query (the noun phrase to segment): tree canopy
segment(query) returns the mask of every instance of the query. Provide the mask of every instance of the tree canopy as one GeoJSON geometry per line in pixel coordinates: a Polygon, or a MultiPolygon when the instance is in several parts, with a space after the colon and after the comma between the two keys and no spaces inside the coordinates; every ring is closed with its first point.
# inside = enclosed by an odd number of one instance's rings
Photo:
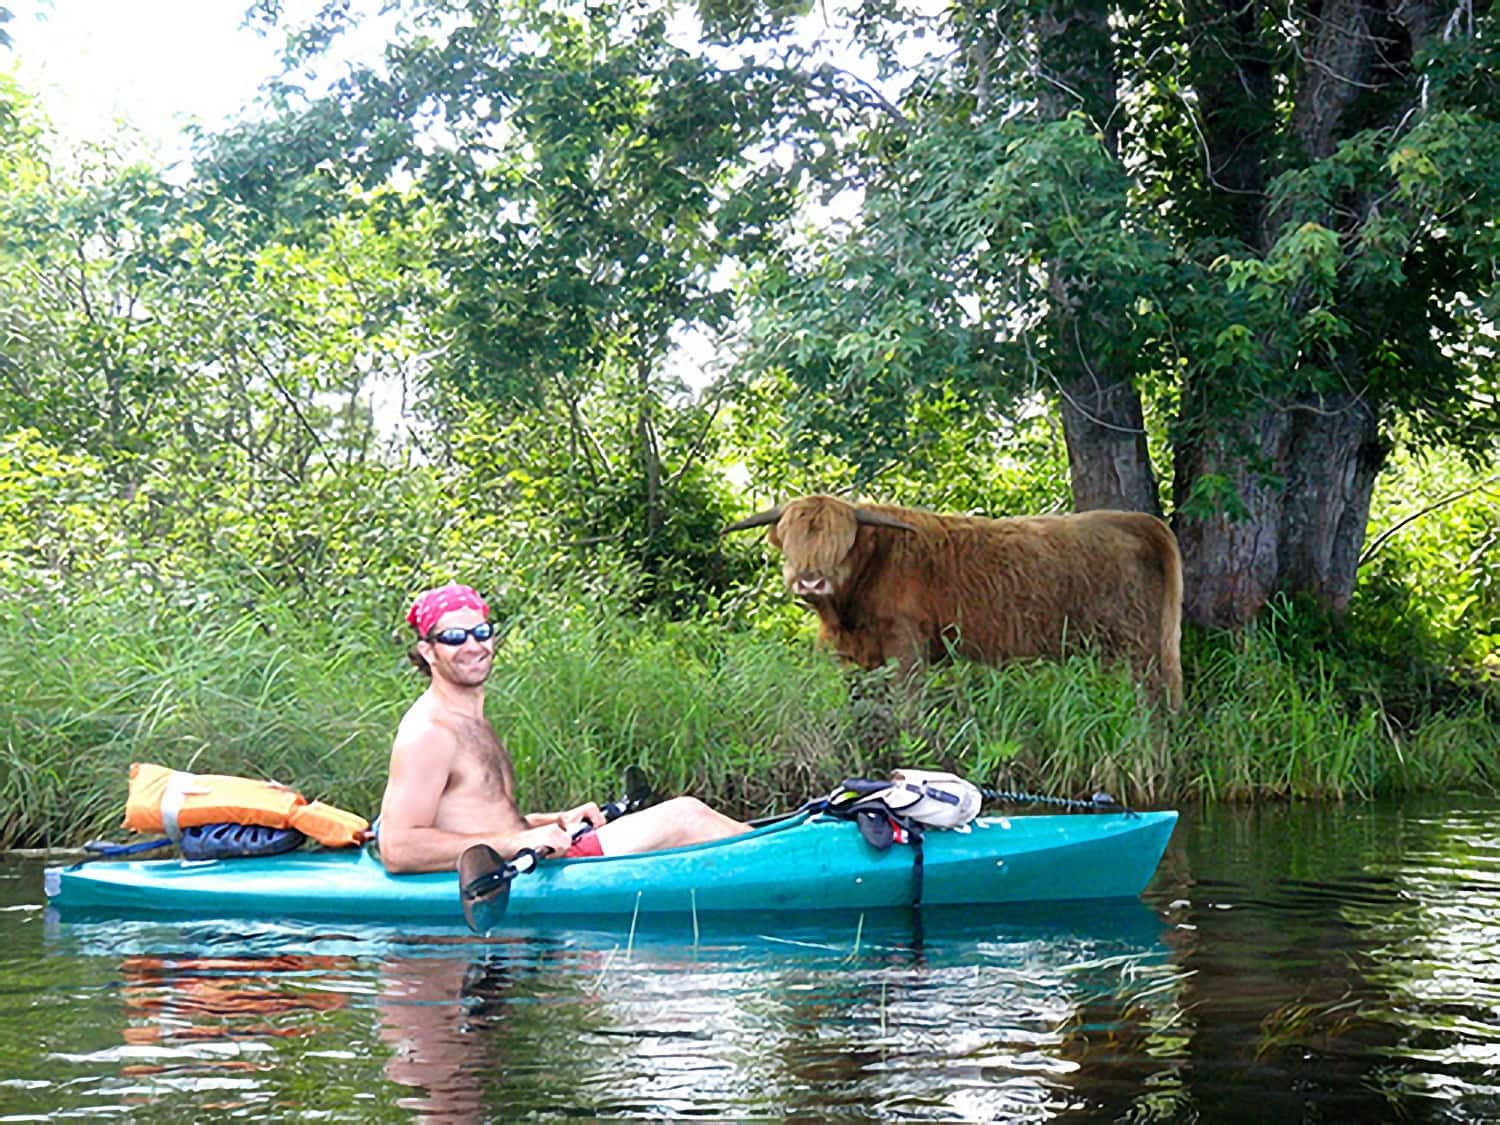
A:
{"type": "MultiPolygon", "coordinates": [[[[100,151],[57,165],[38,112],[12,83],[0,88],[0,190],[7,343],[0,360],[6,448],[126,513],[120,545],[163,559],[197,551],[234,557],[277,584],[357,572],[362,553],[388,578],[422,572],[430,530],[371,518],[428,495],[439,534],[522,539],[556,565],[630,572],[640,601],[682,609],[721,597],[753,571],[714,534],[746,488],[760,495],[844,488],[938,508],[1126,507],[1164,514],[1183,544],[1191,619],[1208,626],[1243,625],[1283,593],[1344,613],[1367,545],[1374,483],[1391,458],[1452,449],[1481,466],[1495,455],[1500,385],[1495,356],[1500,123],[1493,7],[1345,1],[1243,6],[1023,2],[923,8],[876,0],[826,10],[803,4],[406,0],[381,57],[333,69],[326,50],[360,15],[331,3],[308,26],[286,27],[278,3],[257,3],[252,14],[286,41],[286,72],[236,127],[200,137],[187,184],[100,151]],[[712,357],[684,363],[685,341],[712,357]]],[[[1474,528],[1475,569],[1493,574],[1493,544],[1474,528]]]]}
{"type": "Polygon", "coordinates": [[[864,203],[850,224],[764,263],[751,294],[757,327],[751,371],[780,368],[804,391],[813,434],[876,457],[911,434],[912,401],[936,391],[1004,409],[1031,391],[1053,400],[1066,428],[1074,505],[1162,510],[1163,481],[1188,568],[1189,614],[1204,624],[1243,624],[1276,592],[1304,593],[1341,612],[1352,591],[1374,481],[1396,440],[1493,456],[1498,420],[1494,269],[1500,189],[1492,11],[1365,3],[1222,6],[1192,4],[965,4],[935,18],[948,50],[903,67],[897,49],[922,24],[891,6],[858,5],[856,27],[905,92],[853,137],[864,203]]]}

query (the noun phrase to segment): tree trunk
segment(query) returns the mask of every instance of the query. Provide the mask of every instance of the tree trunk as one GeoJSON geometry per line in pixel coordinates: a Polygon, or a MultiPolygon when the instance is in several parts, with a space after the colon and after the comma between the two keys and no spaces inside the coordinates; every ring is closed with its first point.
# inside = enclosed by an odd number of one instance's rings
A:
{"type": "MultiPolygon", "coordinates": [[[[1346,391],[1331,395],[1305,394],[1288,403],[1292,426],[1286,473],[1287,484],[1277,588],[1307,594],[1336,615],[1346,611],[1353,591],[1375,479],[1385,459],[1376,414],[1360,388],[1367,386],[1360,358],[1345,354],[1335,366],[1346,391]]],[[[1328,158],[1347,129],[1350,111],[1379,68],[1394,65],[1404,49],[1393,35],[1392,12],[1416,34],[1433,21],[1423,4],[1389,6],[1369,0],[1324,0],[1304,52],[1289,129],[1301,151],[1312,159],[1328,158]]],[[[1364,211],[1369,201],[1350,207],[1330,207],[1321,221],[1332,230],[1358,221],[1349,211],[1364,211]]],[[[1268,208],[1268,241],[1281,221],[1268,208]]],[[[1360,309],[1346,307],[1338,311],[1347,318],[1360,320],[1360,309]]],[[[1305,310],[1295,301],[1292,310],[1299,317],[1305,310]]]]}
{"type": "Polygon", "coordinates": [[[1187,497],[1174,522],[1184,561],[1184,615],[1189,621],[1212,628],[1237,628],[1253,620],[1276,592],[1307,594],[1336,615],[1346,611],[1354,586],[1375,480],[1386,456],[1373,412],[1362,399],[1351,395],[1298,402],[1287,408],[1269,408],[1237,429],[1222,428],[1200,441],[1179,444],[1175,477],[1181,496],[1187,497]]]}
{"type": "MultiPolygon", "coordinates": [[[[1247,395],[1210,377],[1184,388],[1183,427],[1198,436],[1180,442],[1176,455],[1177,533],[1184,557],[1184,615],[1208,627],[1239,627],[1253,620],[1276,592],[1309,594],[1335,614],[1348,607],[1376,474],[1383,460],[1373,409],[1353,390],[1336,397],[1289,389],[1326,380],[1326,373],[1295,370],[1300,360],[1287,349],[1288,389],[1247,395]]],[[[1276,149],[1289,146],[1304,159],[1324,158],[1333,150],[1379,44],[1370,29],[1378,15],[1368,0],[1325,0],[1300,51],[1301,65],[1288,118],[1278,116],[1270,67],[1260,63],[1264,12],[1259,6],[1216,0],[1189,0],[1189,24],[1215,32],[1194,37],[1191,58],[1211,192],[1206,195],[1228,233],[1252,250],[1267,254],[1288,218],[1271,209],[1266,175],[1276,149]]],[[[1363,385],[1358,360],[1347,356],[1340,377],[1350,389],[1363,385]]],[[[1300,297],[1292,296],[1289,318],[1301,316],[1300,297]]],[[[1338,224],[1331,210],[1325,222],[1338,224]]]]}
{"type": "Polygon", "coordinates": [[[1173,526],[1183,555],[1185,619],[1210,628],[1236,628],[1254,620],[1276,589],[1280,574],[1285,490],[1275,471],[1285,464],[1292,437],[1288,415],[1267,408],[1259,416],[1242,421],[1237,428],[1227,423],[1198,440],[1179,443],[1174,476],[1180,502],[1173,526]]]}
{"type": "Polygon", "coordinates": [[[1371,497],[1376,477],[1386,457],[1373,411],[1363,399],[1348,395],[1302,405],[1294,411],[1281,538],[1283,545],[1277,587],[1308,593],[1337,615],[1347,610],[1366,533],[1371,497]]]}
{"type": "Polygon", "coordinates": [[[649,540],[654,541],[659,534],[664,522],[661,497],[661,461],[652,414],[655,401],[650,384],[651,362],[644,354],[636,363],[638,404],[637,409],[637,437],[645,486],[645,531],[649,540]]]}
{"type": "MultiPolygon", "coordinates": [[[[1049,265],[1049,331],[1052,341],[1051,356],[1069,459],[1074,510],[1113,508],[1161,514],[1158,486],[1149,461],[1140,397],[1108,346],[1111,325],[1092,323],[1085,298],[1065,262],[1055,261],[1049,265]]],[[[1045,120],[1059,120],[1073,112],[1083,111],[1098,127],[1110,154],[1118,156],[1116,76],[1109,6],[1096,0],[1054,4],[1036,22],[1039,61],[1038,110],[1045,120]]]]}
{"type": "Polygon", "coordinates": [[[1142,511],[1158,516],[1162,514],[1157,481],[1150,464],[1146,446],[1142,406],[1134,386],[1122,380],[1110,382],[1090,379],[1072,381],[1061,388],[1061,414],[1069,461],[1074,508],[1079,511],[1107,508],[1142,511]]]}

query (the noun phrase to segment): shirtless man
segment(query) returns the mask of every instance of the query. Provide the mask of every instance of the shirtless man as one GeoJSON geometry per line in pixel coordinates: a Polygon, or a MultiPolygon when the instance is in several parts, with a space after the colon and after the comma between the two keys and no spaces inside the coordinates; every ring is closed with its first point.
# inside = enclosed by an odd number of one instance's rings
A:
{"type": "Polygon", "coordinates": [[[418,596],[406,618],[418,637],[410,659],[432,682],[402,718],[393,746],[379,824],[380,858],[393,874],[453,869],[468,846],[484,842],[508,859],[524,848],[572,856],[627,854],[714,840],[746,832],[749,827],[690,797],[678,797],[606,823],[598,804],[588,803],[563,812],[521,814],[516,804],[514,772],[509,756],[484,714],[484,686],[492,665],[496,638],[484,599],[468,586],[448,585],[418,596]]]}

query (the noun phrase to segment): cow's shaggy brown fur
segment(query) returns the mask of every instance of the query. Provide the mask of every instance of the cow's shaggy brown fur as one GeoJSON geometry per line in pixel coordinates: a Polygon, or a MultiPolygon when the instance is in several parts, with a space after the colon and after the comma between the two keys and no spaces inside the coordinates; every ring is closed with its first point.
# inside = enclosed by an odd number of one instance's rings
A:
{"type": "Polygon", "coordinates": [[[852,663],[872,669],[894,658],[904,667],[944,657],[949,649],[989,664],[1015,659],[1060,657],[1073,645],[1093,645],[1105,659],[1125,659],[1174,708],[1181,704],[1182,682],[1179,646],[1183,572],[1175,536],[1160,519],[1141,513],[1117,511],[995,519],[942,515],[923,510],[883,505],[852,505],[833,496],[805,496],[731,526],[730,530],[768,523],[770,543],[781,550],[787,587],[818,612],[822,639],[852,663]]]}

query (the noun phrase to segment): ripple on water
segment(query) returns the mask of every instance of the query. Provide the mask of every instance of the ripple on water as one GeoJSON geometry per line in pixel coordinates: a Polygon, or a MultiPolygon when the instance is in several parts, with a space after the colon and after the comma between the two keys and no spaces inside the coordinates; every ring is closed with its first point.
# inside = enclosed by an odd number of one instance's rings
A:
{"type": "Polygon", "coordinates": [[[1217,878],[1169,888],[1167,915],[1195,928],[1184,932],[1184,963],[1200,970],[1200,979],[1187,990],[1199,1026],[1189,1050],[1198,1068],[1243,1062],[1243,1083],[1270,1091],[1264,1107],[1290,1114],[1331,1114],[1335,1107],[1381,1119],[1401,1105],[1404,1113],[1468,1121],[1500,1118],[1493,1075],[1500,1069],[1500,834],[1492,801],[1483,809],[1413,815],[1387,806],[1323,811],[1306,821],[1265,810],[1247,814],[1219,813],[1225,840],[1259,842],[1230,864],[1217,863],[1215,835],[1198,837],[1208,855],[1191,857],[1217,878]],[[1359,845],[1346,851],[1332,845],[1334,839],[1359,845]]]}
{"type": "Polygon", "coordinates": [[[639,930],[509,931],[484,940],[444,931],[387,932],[292,924],[47,922],[25,877],[0,884],[0,1108],[18,1119],[70,1113],[181,1119],[285,1119],[313,1113],[334,1121],[501,1120],[565,1115],[846,1120],[1238,1119],[1248,1110],[1272,1120],[1500,1119],[1500,928],[1500,819],[1488,804],[1467,815],[1380,808],[1281,809],[1186,819],[1148,903],[1042,911],[930,913],[920,942],[907,916],[809,924],[774,918],[695,932],[689,921],[639,930]]]}

